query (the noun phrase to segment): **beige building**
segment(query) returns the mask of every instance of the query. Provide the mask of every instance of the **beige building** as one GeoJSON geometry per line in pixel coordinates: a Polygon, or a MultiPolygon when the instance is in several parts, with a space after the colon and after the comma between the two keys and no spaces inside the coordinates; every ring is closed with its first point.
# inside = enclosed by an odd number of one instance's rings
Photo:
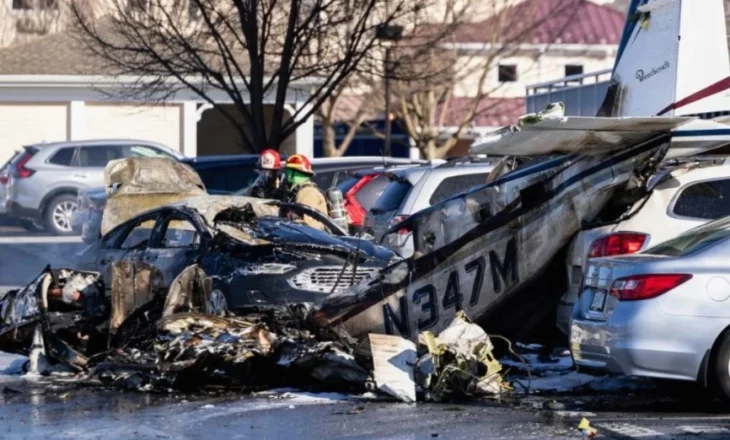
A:
{"type": "MultiPolygon", "coordinates": [[[[219,110],[233,103],[224,93],[212,94],[218,108],[205,103],[191,91],[177,93],[174,98],[159,102],[140,102],[121,98],[134,79],[114,77],[85,49],[72,32],[64,29],[71,17],[61,0],[0,0],[0,34],[0,141],[0,164],[4,163],[14,151],[25,145],[43,142],[108,138],[136,138],[159,142],[190,156],[245,153],[240,143],[235,129],[219,110]]],[[[284,143],[282,151],[288,153],[298,152],[311,155],[313,150],[313,123],[310,117],[284,143]]],[[[290,87],[288,98],[291,114],[306,101],[307,82],[290,87]]],[[[101,5],[103,1],[89,1],[90,5],[101,5]]]]}
{"type": "MultiPolygon", "coordinates": [[[[459,52],[458,71],[466,72],[455,85],[454,94],[467,102],[478,94],[480,76],[484,70],[477,67],[485,65],[487,57],[494,57],[482,87],[482,93],[486,94],[493,109],[476,119],[474,132],[484,132],[511,122],[525,112],[524,101],[526,86],[533,84],[573,75],[579,75],[612,67],[624,25],[625,14],[607,5],[609,1],[557,0],[524,0],[505,21],[509,23],[525,21],[539,23],[527,32],[517,26],[517,31],[525,33],[510,39],[516,42],[513,48],[507,49],[492,43],[487,37],[493,26],[489,19],[464,25],[447,46],[459,52]]],[[[458,120],[458,114],[449,119],[458,120]]],[[[506,37],[511,37],[506,29],[506,37]]]]}

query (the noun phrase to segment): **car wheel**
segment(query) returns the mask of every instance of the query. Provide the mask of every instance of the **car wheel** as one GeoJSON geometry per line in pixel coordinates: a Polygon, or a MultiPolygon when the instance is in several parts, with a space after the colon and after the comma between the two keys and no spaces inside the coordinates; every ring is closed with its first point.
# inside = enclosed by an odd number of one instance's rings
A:
{"type": "Polygon", "coordinates": [[[45,222],[49,231],[57,235],[74,235],[71,224],[72,216],[77,207],[77,197],[70,194],[62,194],[52,199],[48,204],[45,211],[45,222]]]}
{"type": "Polygon", "coordinates": [[[709,371],[711,388],[720,399],[726,403],[730,403],[730,331],[725,331],[720,337],[714,353],[710,359],[709,371]]]}

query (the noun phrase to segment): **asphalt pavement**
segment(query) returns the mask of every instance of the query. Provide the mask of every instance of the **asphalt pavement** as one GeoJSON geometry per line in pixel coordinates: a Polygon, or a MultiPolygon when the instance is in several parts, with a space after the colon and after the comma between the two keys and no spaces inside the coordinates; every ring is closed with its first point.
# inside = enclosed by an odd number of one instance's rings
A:
{"type": "Polygon", "coordinates": [[[576,439],[585,438],[576,426],[585,416],[603,439],[690,439],[713,440],[730,438],[730,418],[721,407],[704,406],[673,400],[661,395],[633,394],[602,395],[562,394],[509,398],[501,402],[481,400],[465,402],[402,404],[372,395],[350,396],[334,393],[318,393],[289,390],[242,396],[174,396],[123,392],[58,384],[50,385],[9,376],[5,386],[0,375],[0,439],[35,439],[44,437],[58,439],[206,439],[210,438],[303,439],[434,439],[576,439]]]}
{"type": "Polygon", "coordinates": [[[20,228],[5,226],[0,226],[0,290],[15,286],[24,285],[31,281],[39,274],[42,269],[48,265],[59,268],[73,266],[73,256],[87,246],[77,237],[60,237],[39,233],[29,234],[20,228]]]}

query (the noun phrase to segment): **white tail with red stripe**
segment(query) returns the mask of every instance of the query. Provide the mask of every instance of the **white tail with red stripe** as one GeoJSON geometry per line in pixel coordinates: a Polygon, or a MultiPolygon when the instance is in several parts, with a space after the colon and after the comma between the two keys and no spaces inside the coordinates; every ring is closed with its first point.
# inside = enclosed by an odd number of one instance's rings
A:
{"type": "Polygon", "coordinates": [[[599,116],[646,116],[655,115],[672,116],[695,115],[730,111],[730,58],[728,54],[727,35],[723,0],[633,0],[630,6],[612,77],[612,84],[600,111],[599,116]]]}

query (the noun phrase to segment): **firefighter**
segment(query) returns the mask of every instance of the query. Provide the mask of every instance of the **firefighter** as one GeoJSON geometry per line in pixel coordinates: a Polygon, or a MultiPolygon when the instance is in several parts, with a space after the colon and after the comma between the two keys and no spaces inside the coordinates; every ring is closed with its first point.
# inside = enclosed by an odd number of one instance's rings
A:
{"type": "MultiPolygon", "coordinates": [[[[314,174],[309,160],[305,155],[296,154],[289,157],[286,162],[284,171],[288,190],[287,201],[299,203],[307,206],[320,212],[327,217],[328,214],[328,208],[325,196],[315,183],[310,180],[314,174]]],[[[303,219],[305,224],[316,229],[323,230],[325,225],[309,216],[305,215],[303,219]]]]}
{"type": "Polygon", "coordinates": [[[280,171],[281,165],[281,158],[277,151],[269,149],[262,151],[259,158],[259,162],[257,166],[259,175],[252,186],[250,195],[253,197],[271,199],[283,199],[283,188],[281,188],[281,175],[280,171]]]}

